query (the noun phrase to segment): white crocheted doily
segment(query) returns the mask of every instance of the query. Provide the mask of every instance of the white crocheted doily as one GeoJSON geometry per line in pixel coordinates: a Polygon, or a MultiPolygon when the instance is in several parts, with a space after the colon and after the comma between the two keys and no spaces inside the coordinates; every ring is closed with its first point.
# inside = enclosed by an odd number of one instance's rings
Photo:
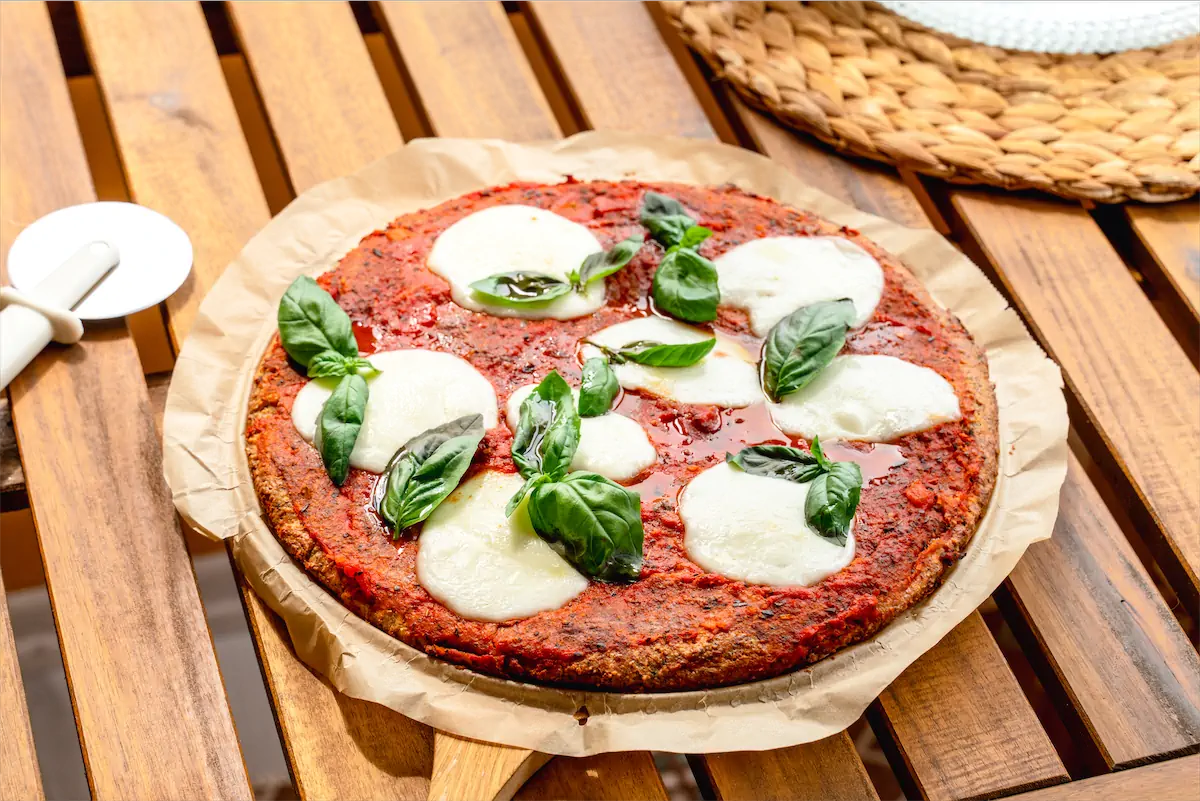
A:
{"type": "Polygon", "coordinates": [[[881,0],[881,5],[902,16],[935,30],[985,44],[1017,50],[1065,54],[1088,53],[1107,53],[1157,46],[1200,32],[1200,3],[1193,0],[1138,0],[1134,3],[1115,0],[1095,0],[1088,2],[990,0],[970,2],[887,1],[881,0]]]}

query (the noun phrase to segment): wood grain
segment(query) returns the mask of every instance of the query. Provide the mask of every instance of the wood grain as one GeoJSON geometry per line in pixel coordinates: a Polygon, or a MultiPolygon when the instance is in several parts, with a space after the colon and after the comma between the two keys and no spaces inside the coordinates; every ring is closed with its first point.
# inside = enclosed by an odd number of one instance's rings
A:
{"type": "Polygon", "coordinates": [[[878,799],[877,794],[848,734],[842,732],[825,739],[800,746],[764,752],[740,752],[708,755],[698,762],[720,801],[801,801],[826,799],[830,801],[856,801],[860,799],[878,799]]]}
{"type": "Polygon", "coordinates": [[[233,256],[269,217],[266,202],[204,17],[197,2],[161,3],[81,3],[78,11],[88,51],[105,100],[132,200],[171,216],[191,236],[194,249],[194,270],[185,285],[166,301],[173,342],[177,351],[205,292],[233,256]],[[211,204],[192,202],[194,197],[215,197],[221,202],[211,204]]]}
{"type": "Polygon", "coordinates": [[[1020,615],[1036,649],[1045,655],[1051,674],[1042,683],[1058,682],[1098,749],[1107,769],[1117,769],[1200,749],[1200,659],[1077,460],[1072,455],[1061,498],[1059,518],[1052,539],[1033,544],[1008,579],[1002,601],[1020,615]]]}
{"type": "Polygon", "coordinates": [[[0,730],[4,733],[0,740],[0,801],[27,801],[44,798],[40,772],[36,754],[20,669],[3,585],[0,583],[0,730]]]}
{"type": "Polygon", "coordinates": [[[398,60],[411,82],[432,132],[440,136],[480,137],[499,136],[517,142],[561,136],[561,130],[499,2],[384,2],[377,4],[381,24],[398,54],[398,60]]]}
{"type": "Polygon", "coordinates": [[[952,203],[961,218],[962,232],[976,243],[1049,353],[1064,369],[1066,381],[1080,413],[1072,419],[1088,441],[1089,450],[1129,498],[1131,506],[1145,505],[1149,534],[1156,533],[1157,558],[1178,592],[1195,604],[1200,596],[1200,459],[1200,397],[1197,372],[1093,220],[1080,208],[1052,201],[1004,196],[980,191],[954,191],[952,203]]]}
{"type": "Polygon", "coordinates": [[[651,758],[646,753],[636,754],[616,752],[585,758],[556,757],[534,775],[516,794],[517,801],[558,801],[562,799],[586,799],[590,801],[628,801],[634,799],[649,801],[667,801],[668,794],[651,758]]]}
{"type": "Polygon", "coordinates": [[[654,22],[643,3],[565,2],[548,0],[529,4],[531,18],[554,63],[566,79],[566,87],[586,127],[711,139],[716,138],[715,130],[668,49],[661,45],[654,22]]]}
{"type": "MultiPolygon", "coordinates": [[[[163,477],[158,440],[136,350],[124,324],[91,327],[80,345],[44,351],[11,385],[13,412],[85,763],[94,798],[251,798],[251,793],[191,566],[163,477]]],[[[0,9],[0,153],[1,250],[6,252],[20,226],[58,207],[95,199],[46,9],[40,4],[4,4],[0,9]]]]}
{"type": "Polygon", "coordinates": [[[1157,801],[1192,801],[1200,796],[1200,756],[1192,756],[1109,775],[1091,778],[1011,797],[1011,801],[1093,801],[1097,799],[1153,799],[1157,801]]]}
{"type": "Polygon", "coordinates": [[[1182,298],[1194,319],[1200,320],[1200,206],[1195,201],[1160,205],[1129,205],[1125,210],[1132,229],[1156,264],[1172,291],[1182,298]]]}
{"type": "Polygon", "coordinates": [[[399,801],[424,801],[428,796],[433,750],[433,731],[382,706],[343,695],[306,667],[293,652],[284,621],[267,608],[239,574],[239,585],[296,788],[301,798],[335,801],[368,801],[392,799],[399,801]]]}
{"type": "Polygon", "coordinates": [[[404,144],[350,6],[343,2],[232,2],[228,7],[234,28],[260,94],[295,191],[300,193],[321,181],[350,173],[404,144]]]}
{"type": "Polygon", "coordinates": [[[1069,776],[977,611],[946,636],[937,647],[916,660],[880,697],[879,702],[897,749],[923,797],[931,801],[987,797],[1067,781],[1069,776]]]}
{"type": "Polygon", "coordinates": [[[504,746],[450,735],[439,731],[434,733],[434,754],[428,801],[509,801],[520,787],[550,759],[548,755],[521,748],[504,746]]]}

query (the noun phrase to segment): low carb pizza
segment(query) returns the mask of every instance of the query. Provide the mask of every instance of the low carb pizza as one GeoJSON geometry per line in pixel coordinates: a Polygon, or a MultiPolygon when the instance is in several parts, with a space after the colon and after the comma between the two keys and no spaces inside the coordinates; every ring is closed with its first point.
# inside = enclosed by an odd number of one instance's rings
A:
{"type": "Polygon", "coordinates": [[[356,614],[424,653],[476,671],[520,681],[624,692],[693,690],[776,677],[864,639],[931,592],[967,546],[987,506],[997,475],[997,410],[984,356],[959,321],[938,305],[900,262],[855,231],[733,187],[571,180],[555,185],[516,184],[486,189],[398,219],[366,237],[326,275],[296,279],[279,302],[278,334],[262,357],[251,392],[245,438],[253,480],[269,525],[291,555],[356,614]]]}

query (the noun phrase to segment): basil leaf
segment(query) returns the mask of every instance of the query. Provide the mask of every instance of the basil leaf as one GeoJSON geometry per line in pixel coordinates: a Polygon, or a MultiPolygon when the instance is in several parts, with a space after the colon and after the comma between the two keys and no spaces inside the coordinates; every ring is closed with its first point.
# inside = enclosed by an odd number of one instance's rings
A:
{"type": "Polygon", "coordinates": [[[512,456],[522,476],[528,479],[539,473],[544,473],[555,481],[565,475],[579,443],[580,424],[572,393],[565,380],[556,371],[552,371],[521,404],[519,422],[512,446],[512,456]]]}
{"type": "Polygon", "coordinates": [[[366,359],[356,355],[352,357],[331,350],[324,351],[312,358],[307,368],[308,378],[340,377],[364,371],[366,375],[374,375],[381,372],[366,359]]]}
{"type": "Polygon", "coordinates": [[[619,392],[620,386],[617,377],[604,357],[594,357],[587,360],[583,367],[580,394],[578,404],[578,410],[581,417],[596,417],[608,412],[614,399],[619,392]]]}
{"type": "Polygon", "coordinates": [[[703,226],[693,225],[686,230],[680,241],[675,247],[682,248],[695,249],[707,239],[714,234],[711,230],[703,226]]]}
{"type": "Polygon", "coordinates": [[[819,437],[814,435],[810,448],[811,456],[823,471],[829,471],[832,467],[833,463],[824,455],[822,447],[819,441],[819,437]]]}
{"type": "Polygon", "coordinates": [[[765,344],[761,369],[764,390],[770,399],[777,402],[783,397],[805,387],[831,362],[844,345],[846,334],[852,324],[855,313],[853,303],[847,299],[835,301],[820,302],[802,308],[785,317],[770,330],[765,344]]]}
{"type": "Polygon", "coordinates": [[[391,460],[382,499],[377,507],[381,515],[393,528],[396,536],[402,530],[424,520],[460,483],[485,433],[481,414],[462,417],[417,436],[404,445],[391,460]]]}
{"type": "Polygon", "coordinates": [[[491,276],[469,284],[472,290],[489,302],[506,306],[517,306],[546,303],[569,292],[571,288],[570,284],[554,277],[541,274],[516,271],[491,276]]]}
{"type": "Polygon", "coordinates": [[[807,525],[823,537],[839,545],[844,545],[860,499],[862,482],[862,475],[858,464],[851,462],[831,462],[827,472],[822,472],[810,484],[804,510],[807,525]]]}
{"type": "Polygon", "coordinates": [[[791,447],[771,445],[748,446],[735,454],[727,454],[727,461],[749,474],[787,480],[798,483],[812,481],[824,470],[813,455],[791,447]]]}
{"type": "Polygon", "coordinates": [[[356,374],[343,376],[323,406],[318,419],[314,444],[317,448],[330,478],[336,485],[341,486],[348,476],[350,456],[363,422],[368,395],[368,388],[364,378],[356,374]]]}
{"type": "Polygon", "coordinates": [[[528,478],[516,494],[511,497],[506,505],[505,511],[506,517],[511,517],[514,512],[518,509],[521,503],[529,492],[538,485],[552,481],[547,475],[539,473],[528,478]]]}
{"type": "Polygon", "coordinates": [[[695,225],[695,221],[677,200],[655,192],[646,191],[640,211],[640,222],[650,230],[652,236],[665,247],[671,247],[680,244],[688,229],[695,225]]]}
{"type": "Polygon", "coordinates": [[[537,534],[585,575],[607,581],[630,581],[637,578],[641,570],[644,534],[642,525],[640,495],[597,474],[583,471],[572,473],[559,481],[541,483],[532,489],[528,506],[531,522],[537,534]]]}
{"type": "Polygon", "coordinates": [[[285,350],[294,361],[307,368],[314,357],[326,351],[333,351],[348,357],[358,357],[358,349],[349,317],[314,279],[301,275],[290,285],[279,304],[277,318],[281,342],[285,350]]]}
{"type": "Polygon", "coordinates": [[[594,281],[608,276],[618,271],[627,265],[644,245],[644,235],[639,234],[620,241],[609,250],[589,255],[584,261],[578,271],[571,273],[569,277],[572,287],[581,293],[587,285],[594,281]]]}
{"type": "Polygon", "coordinates": [[[670,345],[648,340],[635,341],[616,349],[611,349],[593,342],[589,343],[598,348],[618,365],[630,361],[647,366],[666,367],[685,367],[694,365],[700,361],[715,347],[716,337],[697,342],[670,345]]]}
{"type": "Polygon", "coordinates": [[[712,262],[690,249],[671,249],[663,258],[654,275],[652,285],[652,296],[657,309],[677,318],[693,322],[705,322],[714,320],[720,297],[717,271],[712,262]]]}

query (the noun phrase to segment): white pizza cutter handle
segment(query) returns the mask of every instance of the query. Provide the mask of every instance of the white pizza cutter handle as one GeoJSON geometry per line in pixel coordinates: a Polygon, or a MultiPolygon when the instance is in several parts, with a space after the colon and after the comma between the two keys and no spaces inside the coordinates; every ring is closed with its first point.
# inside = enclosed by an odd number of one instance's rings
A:
{"type": "Polygon", "coordinates": [[[82,323],[71,311],[119,261],[118,250],[107,243],[98,241],[83,246],[31,290],[24,292],[8,287],[0,288],[0,389],[2,389],[53,340],[67,344],[77,342],[82,335],[82,323]]]}

